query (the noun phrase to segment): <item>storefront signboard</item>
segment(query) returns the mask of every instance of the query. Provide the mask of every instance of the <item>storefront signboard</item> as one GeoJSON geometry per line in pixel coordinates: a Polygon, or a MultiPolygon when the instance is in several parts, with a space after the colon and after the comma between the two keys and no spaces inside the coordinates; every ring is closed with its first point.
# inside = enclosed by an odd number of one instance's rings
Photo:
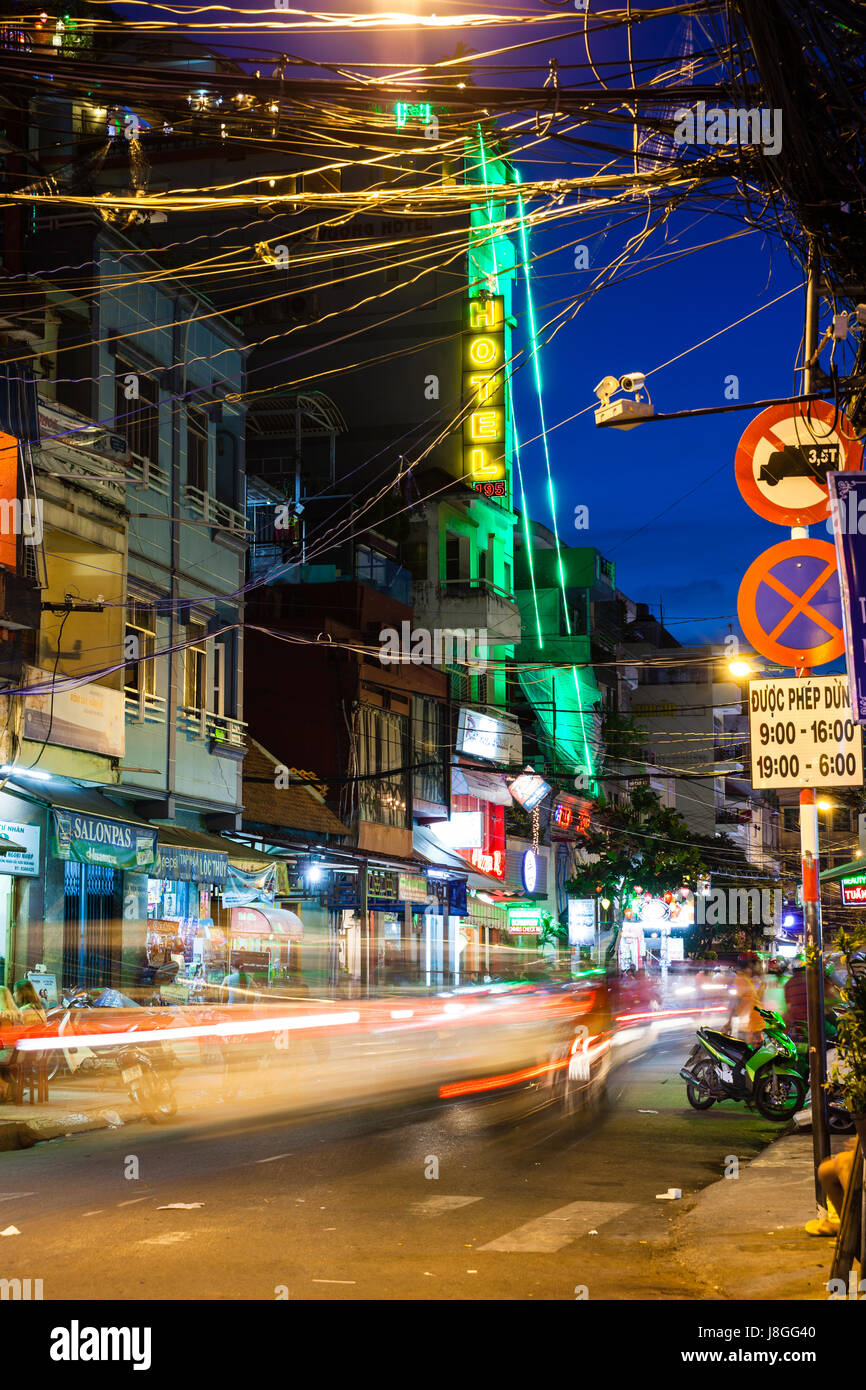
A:
{"type": "Polygon", "coordinates": [[[568,897],[568,936],[571,946],[577,946],[591,943],[595,940],[596,920],[596,900],[592,898],[583,899],[568,897]]]}
{"type": "Polygon", "coordinates": [[[20,876],[37,876],[40,872],[40,827],[32,824],[8,821],[0,821],[0,836],[22,846],[21,850],[11,851],[5,854],[0,854],[0,874],[20,876]]]}
{"type": "Polygon", "coordinates": [[[39,685],[45,687],[40,693],[24,694],[24,737],[34,741],[45,742],[109,756],[122,757],[125,752],[125,693],[92,682],[65,689],[52,688],[54,677],[52,671],[27,667],[28,685],[39,685]]]}
{"type": "Polygon", "coordinates": [[[428,896],[428,888],[426,876],[403,873],[399,873],[398,894],[400,901],[426,903],[428,896]]]}
{"type": "Polygon", "coordinates": [[[258,903],[269,905],[274,905],[277,877],[275,864],[268,865],[260,871],[252,872],[241,870],[227,863],[222,896],[223,905],[231,907],[235,907],[258,903]]]}
{"type": "Polygon", "coordinates": [[[522,737],[519,725],[511,721],[496,718],[471,709],[461,708],[459,712],[456,751],[464,756],[479,758],[499,763],[513,764],[522,762],[522,737]]]}
{"type": "Polygon", "coordinates": [[[843,877],[840,881],[842,906],[866,906],[866,873],[861,873],[843,877]]]}
{"type": "Polygon", "coordinates": [[[225,883],[229,866],[227,853],[163,844],[159,844],[157,862],[154,876],[169,880],[209,883],[216,885],[225,883]]]}
{"type": "Polygon", "coordinates": [[[103,865],[119,869],[138,871],[152,868],[156,861],[157,831],[104,817],[56,808],[51,810],[50,853],[61,860],[103,865]]]}

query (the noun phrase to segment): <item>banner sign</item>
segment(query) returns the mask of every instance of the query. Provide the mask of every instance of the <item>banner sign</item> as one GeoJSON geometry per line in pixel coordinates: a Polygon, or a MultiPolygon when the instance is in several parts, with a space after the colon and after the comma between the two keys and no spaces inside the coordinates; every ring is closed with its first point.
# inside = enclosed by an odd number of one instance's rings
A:
{"type": "Polygon", "coordinates": [[[40,829],[38,825],[9,821],[0,821],[0,838],[10,841],[20,846],[19,849],[0,854],[0,873],[13,876],[37,876],[41,873],[40,862],[40,829]]]}
{"type": "Polygon", "coordinates": [[[219,886],[225,883],[228,869],[228,853],[170,845],[159,844],[156,869],[153,876],[170,880],[211,883],[219,886]]]}
{"type": "Polygon", "coordinates": [[[858,724],[866,723],[866,600],[866,534],[860,532],[858,521],[866,507],[866,472],[841,473],[833,472],[828,475],[831,520],[834,533],[839,570],[847,668],[853,721],[858,724]]]}
{"type": "Polygon", "coordinates": [[[463,393],[471,408],[464,422],[464,474],[469,486],[487,496],[506,496],[504,374],[505,370],[504,299],[501,295],[484,298],[470,298],[466,304],[466,332],[464,336],[463,393]]]}
{"type": "Polygon", "coordinates": [[[227,862],[222,897],[223,905],[233,907],[244,906],[255,903],[273,905],[277,886],[277,868],[275,862],[256,872],[244,871],[227,862]]]}
{"type": "Polygon", "coordinates": [[[61,860],[101,865],[140,872],[153,867],[157,857],[156,849],[157,833],[155,829],[149,829],[99,816],[52,808],[51,816],[50,853],[61,860]]]}

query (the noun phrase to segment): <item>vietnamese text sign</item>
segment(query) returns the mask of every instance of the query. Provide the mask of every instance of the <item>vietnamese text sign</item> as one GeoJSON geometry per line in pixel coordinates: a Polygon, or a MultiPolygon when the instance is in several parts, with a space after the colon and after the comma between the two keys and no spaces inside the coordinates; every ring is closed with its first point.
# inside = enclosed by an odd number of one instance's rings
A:
{"type": "Polygon", "coordinates": [[[866,723],[866,535],[861,530],[866,509],[866,471],[847,474],[831,473],[828,477],[830,504],[840,577],[846,660],[854,723],[866,723]]]}
{"type": "Polygon", "coordinates": [[[0,854],[0,874],[19,876],[36,876],[40,874],[40,829],[38,825],[8,821],[0,821],[0,837],[20,845],[22,849],[0,854]]]}
{"type": "Polygon", "coordinates": [[[846,678],[841,675],[753,680],[749,682],[749,704],[752,780],[753,789],[862,785],[863,780],[862,739],[859,727],[854,724],[846,678]]]}
{"type": "Polygon", "coordinates": [[[72,688],[52,688],[53,672],[35,668],[28,668],[28,685],[39,684],[48,687],[40,693],[24,694],[24,735],[27,739],[43,742],[49,739],[52,744],[121,758],[125,751],[125,712],[124,693],[92,682],[84,683],[72,688]]]}
{"type": "Polygon", "coordinates": [[[843,877],[840,882],[842,906],[866,906],[866,872],[843,877]]]}

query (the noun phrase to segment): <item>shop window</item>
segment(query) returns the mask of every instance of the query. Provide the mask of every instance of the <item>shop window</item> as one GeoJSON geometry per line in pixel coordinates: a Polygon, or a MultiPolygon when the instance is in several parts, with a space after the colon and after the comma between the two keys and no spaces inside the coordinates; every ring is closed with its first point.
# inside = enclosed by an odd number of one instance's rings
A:
{"type": "Polygon", "coordinates": [[[130,597],[127,606],[127,617],[125,629],[125,655],[132,658],[125,670],[124,685],[126,692],[136,695],[155,693],[155,657],[157,633],[156,626],[156,613],[154,605],[146,600],[130,597]]]}
{"type": "Polygon", "coordinates": [[[186,627],[186,644],[184,654],[184,708],[199,710],[205,709],[206,673],[206,629],[204,623],[192,620],[186,627]]]}
{"type": "Polygon", "coordinates": [[[159,460],[159,388],[157,383],[135,369],[124,365],[118,360],[116,364],[115,413],[114,427],[116,432],[124,436],[132,453],[139,458],[157,464],[159,460]],[[137,380],[138,399],[129,400],[126,396],[125,377],[133,375],[137,380]]]}
{"type": "Polygon", "coordinates": [[[358,735],[359,801],[361,819],[382,825],[403,828],[407,825],[409,792],[408,781],[408,720],[405,716],[367,706],[361,706],[359,713],[358,735]]]}
{"type": "Polygon", "coordinates": [[[203,493],[208,493],[208,464],[209,460],[208,437],[208,417],[199,409],[191,407],[187,411],[187,484],[203,493]]]}
{"type": "Polygon", "coordinates": [[[447,805],[445,781],[445,706],[439,701],[430,697],[412,696],[412,741],[413,793],[416,798],[442,805],[447,805]]]}

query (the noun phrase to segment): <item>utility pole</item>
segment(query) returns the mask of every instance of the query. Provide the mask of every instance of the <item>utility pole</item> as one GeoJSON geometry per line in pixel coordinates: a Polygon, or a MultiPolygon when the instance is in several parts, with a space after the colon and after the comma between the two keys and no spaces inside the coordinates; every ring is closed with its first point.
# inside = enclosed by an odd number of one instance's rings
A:
{"type": "MultiPolygon", "coordinates": [[[[803,788],[800,792],[800,824],[802,891],[806,956],[807,1013],[813,1152],[816,1200],[819,1219],[826,1216],[826,1200],[818,1178],[818,1167],[830,1154],[826,1083],[826,1046],[824,1012],[823,950],[820,891],[819,838],[816,788],[803,788]]],[[[816,353],[818,334],[818,292],[817,259],[814,243],[810,238],[807,265],[804,348],[804,394],[811,393],[813,358],[816,353]]],[[[808,527],[791,529],[792,538],[808,536],[808,527]]],[[[810,673],[809,667],[797,668],[797,676],[804,677],[810,673]]]]}

